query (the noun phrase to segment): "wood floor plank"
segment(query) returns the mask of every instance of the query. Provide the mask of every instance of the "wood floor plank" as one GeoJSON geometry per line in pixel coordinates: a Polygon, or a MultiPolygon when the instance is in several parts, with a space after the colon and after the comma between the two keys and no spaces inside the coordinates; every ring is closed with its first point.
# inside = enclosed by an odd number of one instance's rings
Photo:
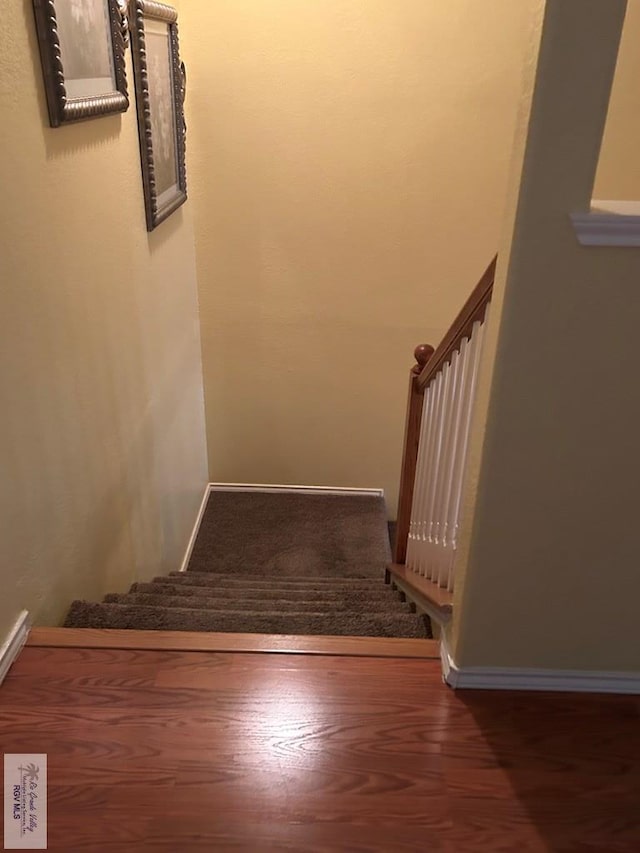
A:
{"type": "Polygon", "coordinates": [[[49,849],[55,853],[218,850],[277,851],[445,851],[449,853],[520,851],[635,853],[640,849],[640,705],[636,697],[484,692],[454,693],[442,684],[438,661],[419,658],[217,652],[39,646],[25,647],[0,689],[0,733],[3,752],[40,752],[48,754],[49,802],[49,849]]]}
{"type": "Polygon", "coordinates": [[[421,825],[408,825],[397,819],[395,823],[370,827],[361,820],[323,819],[314,814],[294,815],[289,821],[281,815],[253,813],[243,821],[238,821],[235,815],[211,817],[208,821],[195,820],[185,846],[184,836],[175,834],[174,824],[168,819],[153,827],[152,850],[173,853],[179,849],[201,851],[241,851],[245,853],[266,853],[270,851],[290,851],[294,853],[383,853],[454,853],[453,849],[442,837],[450,822],[437,813],[425,816],[421,825]]]}

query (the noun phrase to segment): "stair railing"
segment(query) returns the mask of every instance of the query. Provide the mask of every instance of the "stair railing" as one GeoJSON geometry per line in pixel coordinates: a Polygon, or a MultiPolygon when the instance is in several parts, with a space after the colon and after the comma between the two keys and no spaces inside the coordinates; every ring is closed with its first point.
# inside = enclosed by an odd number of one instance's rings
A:
{"type": "MultiPolygon", "coordinates": [[[[406,563],[402,576],[410,584],[413,575],[431,581],[438,593],[435,597],[441,606],[443,598],[439,591],[453,592],[454,587],[454,562],[458,541],[463,483],[468,441],[477,384],[478,370],[497,263],[494,258],[437,349],[427,345],[419,345],[415,351],[416,364],[411,371],[404,444],[394,557],[397,570],[406,563]]],[[[430,588],[422,582],[419,587],[423,593],[430,588]]]]}

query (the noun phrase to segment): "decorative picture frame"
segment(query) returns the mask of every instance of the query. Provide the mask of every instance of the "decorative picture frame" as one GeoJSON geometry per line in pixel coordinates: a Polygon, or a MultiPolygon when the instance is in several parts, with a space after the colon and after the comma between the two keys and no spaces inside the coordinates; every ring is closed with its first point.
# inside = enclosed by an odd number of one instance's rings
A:
{"type": "Polygon", "coordinates": [[[127,8],[125,0],[33,0],[36,28],[42,65],[50,125],[56,127],[68,123],[126,111],[129,105],[125,65],[125,49],[127,41],[127,8]]]}
{"type": "Polygon", "coordinates": [[[177,11],[170,6],[151,0],[132,0],[132,14],[131,37],[143,185],[147,230],[152,231],[187,200],[185,155],[186,131],[183,106],[186,84],[184,65],[180,63],[177,18],[177,11]]]}

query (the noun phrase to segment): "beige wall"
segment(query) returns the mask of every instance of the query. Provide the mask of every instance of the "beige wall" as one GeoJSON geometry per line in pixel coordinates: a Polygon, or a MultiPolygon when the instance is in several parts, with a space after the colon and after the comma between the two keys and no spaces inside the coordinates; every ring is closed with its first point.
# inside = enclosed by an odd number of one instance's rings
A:
{"type": "Polygon", "coordinates": [[[395,512],[408,369],[415,344],[425,341],[437,343],[497,248],[520,80],[522,45],[530,2],[463,0],[427,4],[422,0],[369,0],[365,2],[294,0],[260,3],[247,0],[191,0],[181,19],[181,41],[189,72],[188,110],[191,195],[194,201],[211,478],[219,480],[385,487],[392,516],[395,512]]]}
{"type": "Polygon", "coordinates": [[[637,37],[640,30],[640,0],[629,0],[627,9],[600,156],[593,195],[597,199],[640,200],[640,85],[640,50],[638,50],[637,37]]]}
{"type": "MultiPolygon", "coordinates": [[[[567,214],[588,208],[625,4],[623,0],[548,0],[529,130],[523,122],[516,147],[522,154],[522,174],[511,197],[496,288],[501,325],[494,314],[473,439],[467,504],[476,499],[474,524],[465,532],[460,564],[461,576],[451,638],[454,660],[461,666],[504,666],[585,670],[637,670],[639,666],[640,623],[638,619],[640,530],[637,518],[637,492],[640,475],[637,447],[640,399],[637,377],[637,322],[640,311],[640,256],[637,249],[580,247],[567,214]]],[[[531,105],[530,92],[524,92],[524,103],[531,105]]]]}
{"type": "Polygon", "coordinates": [[[30,0],[8,0],[0,17],[0,112],[0,183],[3,199],[0,228],[0,315],[3,321],[0,342],[0,457],[0,639],[23,607],[29,609],[38,623],[56,624],[74,597],[95,598],[110,590],[125,590],[132,580],[179,567],[207,478],[193,236],[189,204],[149,236],[145,230],[135,111],[57,129],[49,129],[30,0]]]}

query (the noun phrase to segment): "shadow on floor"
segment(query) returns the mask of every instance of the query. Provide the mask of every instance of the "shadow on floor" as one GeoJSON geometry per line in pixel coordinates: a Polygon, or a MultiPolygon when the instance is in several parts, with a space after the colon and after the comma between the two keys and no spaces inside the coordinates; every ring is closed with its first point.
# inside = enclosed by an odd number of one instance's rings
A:
{"type": "Polygon", "coordinates": [[[514,827],[522,829],[522,844],[508,849],[563,851],[640,851],[640,701],[637,697],[556,693],[465,691],[456,694],[469,711],[464,734],[466,759],[463,763],[453,744],[443,755],[446,784],[456,803],[455,823],[478,839],[496,839],[496,831],[513,840],[514,827]]]}

